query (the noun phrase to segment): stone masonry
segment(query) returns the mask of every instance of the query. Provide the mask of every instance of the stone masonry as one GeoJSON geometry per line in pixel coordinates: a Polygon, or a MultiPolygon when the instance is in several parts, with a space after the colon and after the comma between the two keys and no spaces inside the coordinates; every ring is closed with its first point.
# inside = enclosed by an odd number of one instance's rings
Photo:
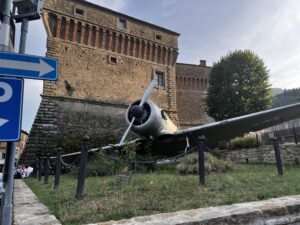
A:
{"type": "MultiPolygon", "coordinates": [[[[242,149],[226,151],[222,151],[223,158],[236,162],[245,163],[243,162],[256,163],[276,163],[275,158],[275,154],[274,147],[271,145],[266,145],[258,148],[246,149],[242,149]]],[[[279,145],[283,164],[299,164],[300,162],[300,144],[285,143],[279,145]]]]}
{"type": "Polygon", "coordinates": [[[204,208],[168,213],[137,217],[131,219],[116,221],[104,222],[96,224],[88,224],[91,225],[290,225],[300,225],[300,195],[295,196],[289,196],[261,201],[242,203],[224,206],[204,208]]]}
{"type": "Polygon", "coordinates": [[[22,160],[33,159],[34,155],[41,152],[51,152],[58,145],[62,145],[65,151],[79,150],[82,137],[87,131],[91,139],[91,147],[117,142],[126,128],[124,113],[129,104],[142,97],[147,86],[154,77],[160,76],[161,80],[159,87],[154,90],[150,98],[167,111],[174,122],[178,125],[176,94],[175,65],[178,53],[178,33],[93,4],[82,0],[48,0],[44,1],[43,20],[48,35],[47,44],[47,56],[57,58],[59,62],[59,81],[45,81],[42,97],[42,101],[30,133],[28,143],[22,160]]]}
{"type": "Polygon", "coordinates": [[[208,84],[209,74],[211,67],[206,67],[206,60],[200,60],[200,65],[177,63],[176,66],[176,83],[177,105],[179,123],[181,127],[188,127],[195,126],[212,122],[212,120],[206,113],[206,107],[205,100],[208,88],[208,84]]]}
{"type": "Polygon", "coordinates": [[[37,153],[50,152],[59,144],[67,151],[79,150],[81,139],[86,131],[91,137],[91,147],[117,142],[126,128],[124,113],[129,104],[136,100],[141,98],[146,88],[152,79],[159,78],[159,85],[152,93],[151,98],[159,107],[164,108],[175,124],[183,126],[192,126],[206,123],[210,119],[206,116],[204,101],[208,83],[208,73],[210,68],[205,66],[205,61],[201,61],[201,65],[176,64],[178,53],[178,33],[102,7],[83,0],[45,0],[42,18],[47,32],[47,56],[57,58],[59,62],[59,77],[57,81],[45,81],[42,96],[42,101],[35,119],[22,160],[33,159],[37,153]]]}

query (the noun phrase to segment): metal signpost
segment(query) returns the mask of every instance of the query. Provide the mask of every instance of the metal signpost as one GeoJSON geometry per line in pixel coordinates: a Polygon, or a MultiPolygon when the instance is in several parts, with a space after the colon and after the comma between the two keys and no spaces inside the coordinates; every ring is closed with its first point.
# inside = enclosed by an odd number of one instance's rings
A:
{"type": "Polygon", "coordinates": [[[0,141],[17,141],[20,139],[21,125],[22,104],[23,94],[23,79],[1,78],[0,76],[0,135],[0,141]]]}
{"type": "Polygon", "coordinates": [[[3,178],[5,191],[1,203],[1,207],[0,224],[5,225],[12,225],[12,203],[13,183],[15,162],[16,146],[16,141],[20,140],[22,111],[23,91],[23,79],[15,79],[18,78],[23,78],[45,80],[57,80],[57,60],[43,57],[24,55],[12,53],[7,53],[12,51],[10,44],[14,42],[10,38],[10,32],[11,14],[16,22],[22,22],[21,36],[19,53],[25,54],[26,38],[28,30],[28,21],[39,19],[43,3],[42,0],[14,0],[13,14],[11,12],[12,0],[0,0],[0,141],[7,141],[7,147],[3,178]],[[18,10],[18,15],[15,15],[16,7],[18,10]]]}

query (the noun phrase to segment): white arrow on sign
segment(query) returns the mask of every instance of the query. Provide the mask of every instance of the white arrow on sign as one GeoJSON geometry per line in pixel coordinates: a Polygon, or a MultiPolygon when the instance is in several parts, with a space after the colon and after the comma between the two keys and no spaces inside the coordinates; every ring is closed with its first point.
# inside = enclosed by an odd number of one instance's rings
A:
{"type": "Polygon", "coordinates": [[[0,118],[0,127],[1,127],[8,122],[8,120],[0,118]]]}
{"type": "Polygon", "coordinates": [[[39,72],[39,77],[41,77],[55,70],[55,68],[54,68],[43,60],[39,58],[39,62],[35,63],[31,62],[25,62],[14,60],[0,59],[0,68],[13,69],[17,69],[22,70],[39,72]]]}

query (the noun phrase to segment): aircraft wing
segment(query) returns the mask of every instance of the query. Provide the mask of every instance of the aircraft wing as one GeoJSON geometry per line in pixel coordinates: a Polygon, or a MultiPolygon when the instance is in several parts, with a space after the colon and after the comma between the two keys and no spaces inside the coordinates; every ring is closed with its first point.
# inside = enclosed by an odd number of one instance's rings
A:
{"type": "Polygon", "coordinates": [[[195,138],[202,135],[206,135],[208,145],[213,147],[217,145],[221,141],[225,141],[252,131],[258,131],[272,126],[278,124],[291,120],[295,119],[300,118],[300,103],[290,105],[259,112],[238,117],[230,119],[212,123],[205,125],[190,128],[177,131],[173,134],[173,140],[181,140],[187,136],[192,136],[195,138]]]}

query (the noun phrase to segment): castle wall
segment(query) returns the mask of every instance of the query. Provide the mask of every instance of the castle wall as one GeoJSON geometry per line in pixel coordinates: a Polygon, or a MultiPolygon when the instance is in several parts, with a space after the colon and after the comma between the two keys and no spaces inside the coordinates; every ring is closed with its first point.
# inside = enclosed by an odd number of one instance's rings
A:
{"type": "Polygon", "coordinates": [[[78,150],[83,135],[86,131],[91,139],[91,147],[98,147],[106,144],[118,142],[126,128],[124,117],[125,111],[130,103],[142,97],[146,88],[158,72],[163,78],[163,82],[159,87],[155,88],[150,98],[167,111],[174,122],[178,124],[177,112],[175,68],[178,52],[177,39],[179,34],[157,26],[139,20],[92,4],[81,0],[46,0],[42,18],[47,32],[47,56],[57,58],[59,63],[59,77],[57,81],[44,81],[44,85],[41,104],[34,122],[25,151],[22,157],[24,161],[34,158],[35,154],[39,152],[53,152],[58,145],[64,146],[65,151],[78,150]],[[120,21],[125,22],[125,27],[121,27],[120,21]]]}
{"type": "Polygon", "coordinates": [[[199,65],[176,63],[176,84],[177,100],[177,104],[179,123],[181,127],[190,127],[208,123],[213,120],[206,114],[206,105],[205,100],[208,88],[208,83],[210,67],[208,67],[205,65],[199,65]]]}

